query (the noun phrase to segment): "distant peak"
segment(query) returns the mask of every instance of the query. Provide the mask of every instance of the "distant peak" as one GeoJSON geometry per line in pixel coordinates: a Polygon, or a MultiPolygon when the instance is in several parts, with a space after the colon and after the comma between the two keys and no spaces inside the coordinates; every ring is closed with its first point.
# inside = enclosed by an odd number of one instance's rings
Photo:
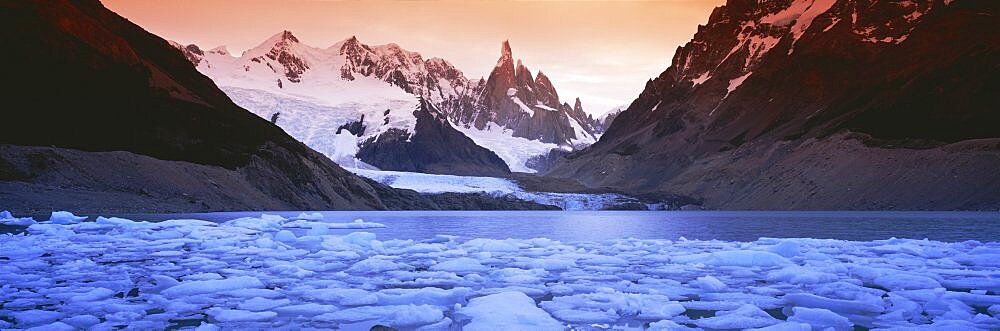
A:
{"type": "Polygon", "coordinates": [[[281,39],[298,43],[299,41],[292,33],[292,32],[288,30],[284,30],[281,34],[281,39]]]}
{"type": "Polygon", "coordinates": [[[230,53],[226,46],[222,45],[224,46],[219,46],[209,50],[209,53],[224,55],[230,55],[230,53]]]}
{"type": "Polygon", "coordinates": [[[504,40],[502,44],[502,48],[501,57],[503,58],[507,58],[512,59],[512,53],[510,45],[508,40],[504,40]]]}
{"type": "Polygon", "coordinates": [[[293,35],[291,31],[285,30],[274,35],[273,35],[264,42],[261,46],[267,46],[269,47],[279,43],[286,43],[284,44],[293,43],[299,43],[299,40],[293,35]]]}
{"type": "Polygon", "coordinates": [[[498,60],[496,67],[503,67],[513,69],[514,64],[511,50],[508,40],[502,41],[501,56],[498,60]]]}

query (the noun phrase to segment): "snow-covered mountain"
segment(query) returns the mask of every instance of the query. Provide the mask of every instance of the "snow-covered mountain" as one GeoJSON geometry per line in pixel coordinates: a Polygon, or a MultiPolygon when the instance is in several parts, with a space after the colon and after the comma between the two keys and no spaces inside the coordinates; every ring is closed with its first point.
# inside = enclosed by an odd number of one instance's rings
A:
{"type": "Polygon", "coordinates": [[[352,37],[325,49],[313,47],[302,43],[289,31],[282,31],[236,58],[222,47],[204,53],[195,45],[179,47],[185,55],[200,71],[213,79],[236,103],[277,124],[294,137],[346,167],[412,171],[466,175],[503,175],[509,172],[508,166],[494,153],[477,145],[453,128],[434,105],[422,102],[422,95],[431,95],[444,89],[450,94],[462,89],[464,76],[450,71],[455,69],[441,60],[423,60],[419,54],[408,52],[393,44],[371,47],[362,44],[352,37]],[[431,133],[448,137],[448,150],[428,143],[442,138],[431,133]],[[418,132],[417,127],[428,128],[428,132],[418,132]],[[382,155],[391,150],[395,155],[382,155]]]}
{"type": "Polygon", "coordinates": [[[406,50],[395,44],[368,46],[353,36],[324,49],[302,44],[290,31],[282,31],[237,57],[232,55],[222,46],[205,52],[195,45],[174,44],[203,73],[211,78],[237,103],[266,119],[271,120],[295,137],[344,166],[362,168],[373,166],[387,170],[450,172],[461,168],[460,174],[495,175],[509,170],[533,172],[526,164],[531,157],[546,154],[553,149],[571,150],[591,144],[598,129],[595,120],[584,113],[578,98],[574,107],[560,102],[557,92],[547,77],[540,71],[536,77],[519,62],[516,71],[508,42],[504,42],[501,58],[489,79],[471,80],[446,60],[438,58],[424,59],[420,54],[406,50]],[[389,148],[379,137],[394,135],[393,141],[412,142],[398,137],[419,136],[417,119],[422,117],[445,120],[446,126],[439,132],[460,142],[445,141],[449,145],[464,143],[463,135],[502,158],[502,162],[493,162],[491,157],[471,146],[461,147],[471,155],[447,156],[448,150],[434,151],[437,159],[446,158],[458,163],[471,156],[475,166],[460,163],[452,167],[429,167],[423,164],[402,168],[399,162],[384,162],[389,159],[402,160],[406,155],[385,156],[371,151],[377,143],[381,152],[408,150],[412,153],[427,153],[432,151],[414,151],[410,148],[389,148]],[[361,129],[343,131],[349,124],[361,129]],[[427,116],[417,116],[418,111],[432,112],[427,116]]]}

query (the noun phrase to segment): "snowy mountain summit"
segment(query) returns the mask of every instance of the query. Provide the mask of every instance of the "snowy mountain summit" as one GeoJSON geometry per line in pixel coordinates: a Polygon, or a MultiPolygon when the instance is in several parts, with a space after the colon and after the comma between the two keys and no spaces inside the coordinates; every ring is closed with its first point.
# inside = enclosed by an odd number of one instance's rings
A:
{"type": "Polygon", "coordinates": [[[420,53],[408,51],[395,44],[369,46],[352,36],[327,48],[318,48],[304,44],[289,31],[282,31],[236,58],[222,46],[206,52],[197,46],[174,44],[200,71],[214,80],[236,103],[273,122],[301,141],[346,167],[462,174],[495,175],[509,171],[534,172],[528,165],[530,159],[542,157],[554,149],[565,151],[589,145],[596,141],[594,134],[600,130],[598,122],[585,113],[578,98],[573,106],[561,101],[549,78],[541,72],[535,75],[519,61],[515,62],[508,42],[503,42],[501,56],[488,79],[471,80],[446,60],[439,58],[424,59],[420,53]],[[434,165],[401,161],[408,155],[382,155],[399,152],[445,157],[450,151],[412,140],[416,136],[450,145],[457,145],[470,155],[448,156],[455,164],[447,165],[439,161],[434,165]],[[393,141],[411,146],[405,148],[391,147],[379,138],[388,136],[393,141]],[[418,125],[419,119],[438,120],[443,127],[418,125]],[[419,127],[434,127],[434,137],[418,132],[419,127]]]}

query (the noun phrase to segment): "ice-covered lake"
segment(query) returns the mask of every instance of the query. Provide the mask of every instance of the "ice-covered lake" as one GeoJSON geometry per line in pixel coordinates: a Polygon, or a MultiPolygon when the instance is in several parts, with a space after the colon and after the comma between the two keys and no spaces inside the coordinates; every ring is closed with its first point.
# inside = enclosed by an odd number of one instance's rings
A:
{"type": "Polygon", "coordinates": [[[85,220],[66,213],[41,222],[0,213],[9,234],[0,235],[0,328],[90,329],[322,329],[367,330],[379,325],[402,330],[642,330],[731,329],[806,330],[899,329],[1000,330],[1000,213],[826,213],[670,212],[386,212],[262,213],[256,212],[173,215],[130,215],[126,218],[89,217],[85,220]]]}

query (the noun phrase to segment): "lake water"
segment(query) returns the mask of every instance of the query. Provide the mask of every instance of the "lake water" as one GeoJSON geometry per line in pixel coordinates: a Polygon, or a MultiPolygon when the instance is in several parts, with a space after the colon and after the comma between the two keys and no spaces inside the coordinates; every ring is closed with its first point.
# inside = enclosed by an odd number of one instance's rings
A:
{"type": "MultiPolygon", "coordinates": [[[[465,238],[522,239],[543,237],[563,241],[594,241],[627,238],[676,240],[681,237],[689,239],[734,241],[753,241],[762,237],[791,238],[806,237],[866,241],[892,238],[927,239],[952,242],[970,240],[987,241],[1000,241],[1000,213],[996,212],[761,212],[679,211],[675,212],[619,211],[582,211],[578,212],[556,211],[327,211],[322,213],[328,222],[350,222],[356,219],[385,224],[386,228],[355,230],[332,230],[338,232],[368,231],[376,234],[379,239],[425,239],[440,235],[453,235],[465,238]]],[[[122,215],[130,219],[151,221],[184,218],[190,218],[221,222],[245,216],[258,216],[263,212],[223,212],[190,214],[122,215]]],[[[301,212],[265,212],[291,218],[301,212]]]]}

